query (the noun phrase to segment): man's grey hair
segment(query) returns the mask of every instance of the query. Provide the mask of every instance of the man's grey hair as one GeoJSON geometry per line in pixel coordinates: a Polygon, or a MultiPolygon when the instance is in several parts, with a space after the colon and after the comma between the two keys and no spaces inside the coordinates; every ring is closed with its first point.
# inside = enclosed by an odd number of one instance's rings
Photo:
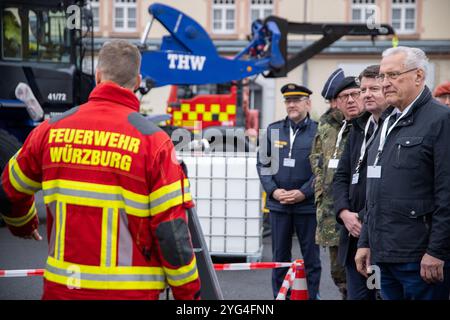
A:
{"type": "Polygon", "coordinates": [[[125,88],[133,89],[136,83],[136,78],[139,74],[141,61],[141,56],[137,47],[126,40],[112,40],[104,43],[99,53],[97,68],[102,74],[102,79],[111,81],[125,88]]]}
{"type": "Polygon", "coordinates": [[[386,49],[382,54],[382,58],[389,56],[402,53],[406,56],[404,63],[404,67],[408,69],[418,68],[424,70],[424,77],[426,78],[428,74],[429,64],[429,60],[426,55],[424,51],[418,48],[411,47],[399,46],[400,47],[386,49]]]}

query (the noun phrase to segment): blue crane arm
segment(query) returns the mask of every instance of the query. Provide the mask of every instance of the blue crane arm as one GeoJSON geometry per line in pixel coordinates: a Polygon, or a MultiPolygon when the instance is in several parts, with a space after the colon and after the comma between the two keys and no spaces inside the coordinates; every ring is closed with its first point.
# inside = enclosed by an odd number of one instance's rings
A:
{"type": "Polygon", "coordinates": [[[151,81],[153,87],[157,87],[172,84],[196,84],[221,83],[238,80],[264,72],[284,65],[284,60],[277,48],[276,37],[280,38],[279,31],[275,23],[268,28],[260,24],[255,26],[252,39],[247,47],[239,54],[233,58],[229,58],[220,56],[210,37],[200,24],[190,17],[176,9],[156,2],[149,7],[149,12],[171,35],[163,37],[160,50],[142,50],[141,73],[144,79],[151,81]],[[275,40],[268,55],[264,50],[268,45],[266,41],[268,32],[275,40]]]}
{"type": "MultiPolygon", "coordinates": [[[[365,24],[343,23],[302,23],[290,22],[280,17],[270,16],[263,21],[257,20],[252,24],[252,36],[249,43],[242,51],[232,58],[223,57],[218,54],[217,50],[207,32],[194,19],[174,8],[156,2],[149,7],[149,13],[166,28],[170,35],[163,37],[159,50],[141,50],[142,56],[141,74],[146,82],[150,82],[152,87],[157,87],[172,84],[209,84],[229,82],[235,80],[239,80],[253,75],[262,74],[266,77],[285,77],[288,73],[344,36],[359,36],[366,35],[374,38],[379,35],[395,35],[394,29],[389,25],[383,24],[376,28],[365,24]],[[322,37],[295,54],[288,57],[287,48],[287,33],[300,34],[322,35],[322,37]]],[[[147,33],[143,38],[145,40],[147,33]]]]}

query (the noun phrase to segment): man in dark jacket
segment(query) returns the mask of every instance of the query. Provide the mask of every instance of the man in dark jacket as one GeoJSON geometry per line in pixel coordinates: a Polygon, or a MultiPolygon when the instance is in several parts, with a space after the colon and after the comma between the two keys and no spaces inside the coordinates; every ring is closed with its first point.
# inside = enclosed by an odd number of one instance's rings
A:
{"type": "Polygon", "coordinates": [[[347,300],[375,300],[375,290],[370,290],[366,284],[366,278],[357,272],[354,260],[357,248],[357,242],[360,235],[361,226],[364,216],[364,207],[366,195],[366,168],[367,150],[374,138],[380,122],[380,118],[387,105],[382,90],[381,84],[377,79],[379,72],[379,65],[373,65],[366,68],[359,76],[362,99],[366,112],[361,116],[352,120],[352,125],[346,145],[340,159],[333,183],[334,205],[337,221],[346,227],[341,228],[338,254],[339,262],[345,267],[347,286],[347,300]]]}
{"type": "MultiPolygon", "coordinates": [[[[270,219],[272,231],[272,246],[273,260],[277,262],[292,262],[291,250],[292,246],[292,234],[295,229],[299,241],[305,265],[309,298],[314,300],[318,294],[321,271],[319,248],[315,243],[316,220],[314,203],[313,176],[309,160],[312,142],[317,129],[317,123],[309,118],[308,111],[311,104],[309,97],[312,93],[308,88],[294,84],[287,84],[281,88],[288,116],[284,119],[273,123],[269,125],[266,136],[262,141],[258,156],[257,168],[260,179],[267,196],[267,207],[270,211],[270,219]]],[[[288,269],[274,269],[272,276],[272,285],[274,297],[276,297],[288,269]]]]}
{"type": "Polygon", "coordinates": [[[425,86],[425,82],[428,60],[424,52],[416,48],[398,47],[385,50],[381,61],[379,78],[382,82],[383,89],[387,102],[396,108],[384,122],[368,153],[366,214],[355,259],[358,271],[366,276],[371,263],[376,263],[380,269],[381,277],[381,292],[383,299],[448,299],[450,279],[450,150],[450,110],[432,98],[430,90],[425,86]]]}

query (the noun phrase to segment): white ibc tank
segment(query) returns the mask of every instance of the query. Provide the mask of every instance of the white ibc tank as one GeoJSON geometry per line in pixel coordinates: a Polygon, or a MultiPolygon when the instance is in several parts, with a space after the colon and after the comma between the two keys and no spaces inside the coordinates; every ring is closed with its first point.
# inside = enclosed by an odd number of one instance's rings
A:
{"type": "Polygon", "coordinates": [[[261,192],[259,179],[256,169],[256,153],[229,156],[225,155],[205,155],[179,154],[180,158],[186,163],[191,187],[191,192],[196,205],[197,212],[209,251],[213,255],[227,255],[246,256],[251,260],[258,260],[262,253],[262,225],[261,192]]]}

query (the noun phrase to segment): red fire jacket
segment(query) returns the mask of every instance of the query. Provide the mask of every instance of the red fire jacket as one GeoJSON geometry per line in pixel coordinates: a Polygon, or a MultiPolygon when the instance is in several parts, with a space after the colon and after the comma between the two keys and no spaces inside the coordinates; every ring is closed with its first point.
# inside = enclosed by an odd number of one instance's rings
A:
{"type": "Polygon", "coordinates": [[[188,181],[176,159],[173,145],[166,133],[148,121],[138,113],[139,101],[132,92],[108,81],[99,85],[92,92],[87,103],[44,122],[32,131],[21,149],[9,162],[2,175],[0,189],[1,212],[7,225],[14,235],[25,236],[37,228],[38,220],[34,203],[34,193],[42,188],[47,211],[47,223],[49,250],[44,277],[44,299],[157,299],[168,283],[176,299],[199,299],[200,282],[187,224],[186,208],[193,206],[188,181]]]}

